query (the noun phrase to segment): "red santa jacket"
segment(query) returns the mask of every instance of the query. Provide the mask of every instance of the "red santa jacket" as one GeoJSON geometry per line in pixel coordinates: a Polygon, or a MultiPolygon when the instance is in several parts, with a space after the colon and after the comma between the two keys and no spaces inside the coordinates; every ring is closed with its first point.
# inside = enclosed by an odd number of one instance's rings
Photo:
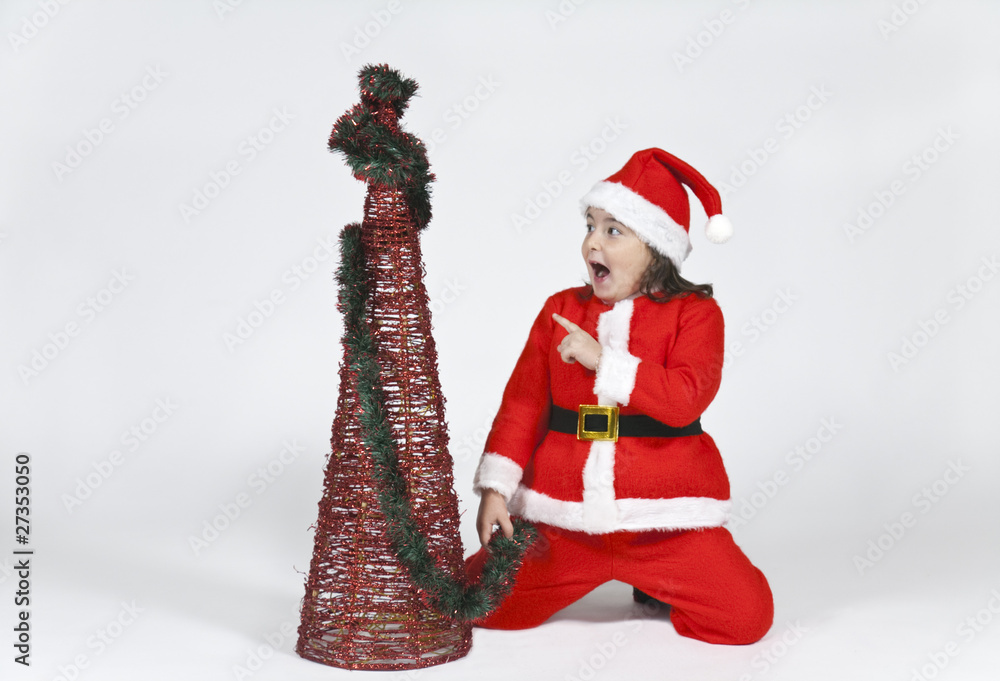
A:
{"type": "Polygon", "coordinates": [[[624,530],[685,529],[721,526],[728,520],[730,486],[719,451],[708,433],[674,438],[621,437],[616,441],[578,441],[577,436],[548,430],[550,404],[574,410],[581,404],[619,405],[621,415],[644,414],[668,425],[682,428],[696,420],[715,396],[720,382],[724,351],[724,324],[716,301],[691,295],[660,304],[643,295],[608,306],[582,288],[565,290],[549,298],[534,323],[505,391],[475,476],[474,490],[495,489],[505,497],[510,512],[532,521],[595,534],[624,530]],[[575,323],[599,341],[603,349],[597,372],[563,362],[556,348],[567,332],[552,319],[553,311],[575,323]]]}

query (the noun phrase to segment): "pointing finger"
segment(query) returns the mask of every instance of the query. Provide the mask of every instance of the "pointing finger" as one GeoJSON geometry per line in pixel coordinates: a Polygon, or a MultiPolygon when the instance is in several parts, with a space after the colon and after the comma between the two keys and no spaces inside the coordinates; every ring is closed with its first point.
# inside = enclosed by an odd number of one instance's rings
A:
{"type": "Polygon", "coordinates": [[[552,318],[566,330],[572,333],[572,332],[580,330],[580,327],[573,323],[556,313],[552,313],[552,318]]]}

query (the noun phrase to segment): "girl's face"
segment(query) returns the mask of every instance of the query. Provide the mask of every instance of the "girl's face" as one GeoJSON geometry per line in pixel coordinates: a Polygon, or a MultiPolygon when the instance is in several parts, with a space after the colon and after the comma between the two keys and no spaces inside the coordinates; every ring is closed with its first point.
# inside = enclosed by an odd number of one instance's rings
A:
{"type": "Polygon", "coordinates": [[[615,219],[609,212],[591,206],[586,213],[587,233],[582,246],[582,255],[587,265],[595,295],[606,304],[613,304],[638,292],[642,276],[653,260],[649,247],[630,230],[615,219]]]}

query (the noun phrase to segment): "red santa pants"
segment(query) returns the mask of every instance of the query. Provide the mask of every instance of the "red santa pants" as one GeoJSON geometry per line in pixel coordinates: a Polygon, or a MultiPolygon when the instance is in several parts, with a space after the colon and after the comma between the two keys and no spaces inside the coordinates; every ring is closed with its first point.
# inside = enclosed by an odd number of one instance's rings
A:
{"type": "MultiPolygon", "coordinates": [[[[596,536],[537,523],[539,535],[522,564],[509,597],[490,616],[476,623],[483,627],[501,629],[522,629],[536,626],[610,579],[624,582],[671,606],[671,620],[678,634],[712,643],[745,644],[760,640],[769,629],[773,618],[773,597],[764,575],[746,558],[725,528],[679,531],[618,532],[596,536]]],[[[470,579],[478,579],[487,555],[484,548],[465,560],[470,579]]]]}

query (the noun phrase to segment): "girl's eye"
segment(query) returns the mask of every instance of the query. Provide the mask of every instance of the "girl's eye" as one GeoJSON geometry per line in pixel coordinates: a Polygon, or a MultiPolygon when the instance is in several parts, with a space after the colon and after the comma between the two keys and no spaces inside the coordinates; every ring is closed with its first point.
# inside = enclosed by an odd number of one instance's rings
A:
{"type": "Polygon", "coordinates": [[[589,223],[586,226],[586,231],[589,233],[594,231],[594,225],[593,225],[589,223]]]}
{"type": "Polygon", "coordinates": [[[618,228],[614,227],[609,227],[608,232],[609,234],[614,235],[621,235],[622,233],[618,228]]]}

